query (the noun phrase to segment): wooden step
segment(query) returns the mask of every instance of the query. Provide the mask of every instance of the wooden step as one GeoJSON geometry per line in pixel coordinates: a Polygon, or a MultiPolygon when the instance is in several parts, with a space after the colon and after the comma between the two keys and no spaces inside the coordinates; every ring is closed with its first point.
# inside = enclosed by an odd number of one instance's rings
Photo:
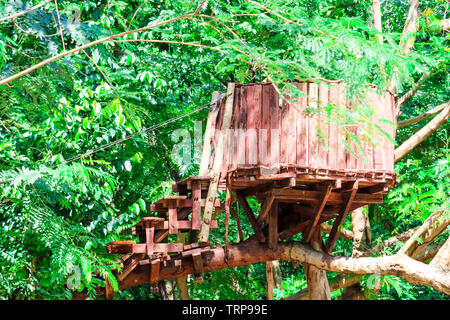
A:
{"type": "MultiPolygon", "coordinates": [[[[177,221],[177,229],[183,231],[183,232],[187,231],[192,230],[192,222],[188,220],[180,220],[182,221],[177,221]]],[[[140,222],[133,227],[132,228],[132,234],[134,235],[138,235],[145,232],[144,225],[140,222]]],[[[161,221],[163,222],[158,222],[153,225],[156,230],[167,230],[169,229],[169,225],[168,221],[161,221]]],[[[211,223],[211,228],[218,228],[218,221],[214,219],[211,223]]]]}
{"type": "MultiPolygon", "coordinates": [[[[132,254],[147,253],[147,244],[137,244],[133,242],[127,241],[124,244],[124,241],[114,241],[107,244],[107,253],[114,254],[132,254]]],[[[152,253],[162,253],[166,252],[169,253],[178,253],[183,251],[184,244],[180,243],[153,243],[151,249],[152,253]]]]}

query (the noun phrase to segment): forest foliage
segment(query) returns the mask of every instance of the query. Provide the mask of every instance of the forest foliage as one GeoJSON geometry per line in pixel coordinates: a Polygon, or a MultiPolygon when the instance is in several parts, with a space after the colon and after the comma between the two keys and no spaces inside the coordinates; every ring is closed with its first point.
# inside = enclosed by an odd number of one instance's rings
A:
{"type": "MultiPolygon", "coordinates": [[[[384,43],[378,43],[372,21],[371,1],[332,0],[246,1],[242,0],[172,1],[141,0],[133,1],[103,0],[47,1],[39,8],[13,18],[7,18],[44,2],[40,1],[7,0],[0,3],[0,80],[4,80],[50,58],[45,65],[0,86],[0,299],[71,299],[68,281],[76,273],[82,275],[75,289],[86,290],[93,298],[106,277],[117,287],[112,271],[118,265],[105,252],[105,244],[113,240],[132,238],[122,232],[149,213],[149,205],[161,196],[170,194],[172,183],[199,171],[196,161],[187,166],[176,162],[171,155],[175,140],[171,134],[180,127],[194,135],[194,122],[201,121],[205,126],[207,109],[116,144],[112,143],[209,103],[213,90],[225,92],[228,81],[245,83],[271,81],[283,85],[287,79],[343,79],[356,97],[368,82],[383,90],[389,86],[392,74],[399,98],[410,90],[424,74],[432,72],[414,96],[403,105],[399,121],[414,117],[450,99],[449,55],[450,46],[448,35],[440,30],[440,22],[450,14],[448,1],[420,0],[419,27],[412,52],[404,55],[400,46],[409,0],[381,1],[384,43]],[[93,41],[110,37],[108,41],[90,45],[93,41]],[[84,46],[82,50],[64,55],[69,50],[84,46]]],[[[448,122],[395,165],[400,183],[385,198],[384,204],[367,208],[375,243],[423,223],[432,213],[449,207],[450,182],[449,155],[449,127],[448,122]]],[[[263,263],[207,274],[203,286],[189,282],[192,299],[265,299],[265,271],[263,263]]],[[[395,276],[384,276],[378,299],[448,299],[447,295],[426,287],[414,286],[395,276]]],[[[290,262],[281,262],[282,283],[275,293],[275,298],[282,298],[306,287],[302,266],[295,270],[290,262]]],[[[118,297],[124,299],[160,298],[148,293],[148,288],[136,287],[119,292],[118,297]]],[[[396,147],[424,125],[420,122],[397,130],[396,147]]],[[[223,216],[219,216],[219,229],[212,232],[211,240],[214,245],[223,245],[223,216]]],[[[339,238],[335,251],[351,256],[352,243],[339,238]]],[[[246,236],[252,232],[243,212],[239,212],[246,236]]],[[[235,220],[230,220],[230,239],[237,239],[235,220]]],[[[349,217],[343,228],[352,229],[349,217]]],[[[446,240],[448,229],[437,240],[446,240]]],[[[389,254],[390,247],[377,255],[389,254]]],[[[336,291],[332,297],[339,298],[341,291],[336,291]]],[[[374,279],[364,277],[366,284],[374,279]]]]}

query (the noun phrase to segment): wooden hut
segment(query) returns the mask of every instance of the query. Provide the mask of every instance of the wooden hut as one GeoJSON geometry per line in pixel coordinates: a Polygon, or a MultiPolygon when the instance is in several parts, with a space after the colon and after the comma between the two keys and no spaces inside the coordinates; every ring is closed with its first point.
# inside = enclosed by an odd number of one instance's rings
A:
{"type": "MultiPolygon", "coordinates": [[[[150,264],[149,280],[152,291],[158,291],[159,270],[168,263],[180,268],[184,257],[193,260],[195,281],[202,282],[203,267],[207,262],[202,255],[210,251],[208,240],[209,228],[218,228],[212,212],[218,213],[224,211],[237,217],[233,209],[233,203],[239,202],[253,228],[256,239],[272,248],[276,247],[278,242],[301,233],[303,242],[308,243],[318,237],[324,251],[331,253],[337,238],[338,228],[343,224],[348,212],[367,204],[383,202],[383,196],[395,183],[393,138],[395,134],[394,121],[395,97],[388,93],[380,95],[369,85],[366,96],[352,101],[347,98],[345,84],[338,81],[319,81],[290,82],[290,87],[296,89],[280,97],[280,89],[272,83],[238,84],[229,84],[227,94],[218,99],[219,95],[215,93],[208,118],[199,176],[190,177],[175,184],[172,189],[177,195],[161,198],[150,207],[159,216],[143,218],[133,229],[133,234],[139,237],[139,243],[127,241],[113,241],[108,246],[108,252],[127,254],[122,258],[123,272],[118,276],[121,281],[138,265],[150,264]],[[200,232],[199,241],[190,244],[168,243],[168,235],[180,232],[200,232]],[[333,227],[325,244],[321,241],[320,224],[333,219],[333,227]],[[253,196],[262,206],[256,214],[246,200],[253,196]],[[227,190],[226,203],[220,203],[216,197],[218,190],[227,190]],[[354,115],[359,108],[365,112],[362,121],[355,120],[354,115]]],[[[107,298],[112,296],[111,290],[107,290],[107,298]]]]}

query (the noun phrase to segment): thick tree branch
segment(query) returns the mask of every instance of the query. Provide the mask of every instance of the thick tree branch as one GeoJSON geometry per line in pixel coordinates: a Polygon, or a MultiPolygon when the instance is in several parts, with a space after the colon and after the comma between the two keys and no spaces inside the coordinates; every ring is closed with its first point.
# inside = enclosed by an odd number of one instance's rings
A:
{"type": "Polygon", "coordinates": [[[61,53],[45,60],[26,69],[7,78],[0,80],[0,85],[3,85],[27,74],[46,65],[63,57],[105,42],[111,41],[124,36],[131,34],[153,29],[160,26],[166,25],[179,20],[191,18],[195,16],[192,14],[180,16],[163,21],[140,28],[135,30],[127,31],[100,39],[91,42],[86,44],[61,53]]]}
{"type": "Polygon", "coordinates": [[[445,211],[441,209],[441,211],[436,212],[429,216],[421,226],[417,229],[400,250],[400,253],[408,254],[413,245],[417,242],[417,239],[423,235],[429,228],[431,228],[434,223],[443,215],[445,211]]]}
{"type": "Polygon", "coordinates": [[[418,145],[430,136],[434,132],[444,123],[446,122],[450,114],[450,102],[448,102],[442,111],[433,119],[426,125],[413,135],[395,150],[394,156],[395,158],[395,162],[399,161],[403,157],[410,152],[418,145]]]}
{"type": "Polygon", "coordinates": [[[406,120],[400,121],[397,124],[397,128],[401,128],[414,124],[430,117],[434,115],[444,109],[447,104],[450,103],[450,101],[445,103],[444,103],[435,107],[430,110],[427,111],[420,115],[406,120]]]}
{"type": "Polygon", "coordinates": [[[430,265],[442,268],[442,269],[446,270],[450,269],[450,237],[449,237],[443,246],[440,248],[430,265]]]}
{"type": "MultiPolygon", "coordinates": [[[[280,243],[276,250],[270,250],[265,244],[261,244],[255,239],[238,244],[229,246],[228,265],[225,261],[225,253],[222,247],[214,248],[209,254],[205,254],[204,272],[209,272],[226,268],[274,260],[287,260],[310,264],[320,269],[339,273],[358,274],[395,275],[403,278],[410,283],[416,285],[425,285],[430,286],[439,291],[450,294],[450,270],[445,270],[439,267],[431,266],[417,261],[403,254],[398,254],[393,256],[379,257],[352,258],[339,256],[330,256],[326,253],[318,252],[308,246],[297,242],[291,243],[280,243]]],[[[138,266],[124,281],[119,283],[119,287],[123,289],[149,282],[149,265],[138,266]]],[[[176,268],[172,263],[161,269],[160,280],[177,278],[176,277],[193,273],[193,267],[191,259],[183,259],[183,269],[176,268]]]]}
{"type": "Polygon", "coordinates": [[[407,102],[420,88],[427,79],[432,75],[437,72],[438,68],[436,68],[428,73],[424,73],[416,84],[405,94],[398,100],[396,108],[399,110],[405,102],[407,102]]]}
{"type": "Polygon", "coordinates": [[[43,6],[47,3],[51,1],[52,0],[46,0],[28,9],[17,13],[9,16],[8,17],[0,18],[0,22],[2,22],[8,20],[13,19],[26,14],[39,8],[43,6]]]}
{"type": "MultiPolygon", "coordinates": [[[[339,275],[331,282],[330,283],[330,291],[332,292],[360,283],[362,276],[357,276],[339,275]]],[[[289,296],[282,299],[283,300],[310,300],[310,298],[309,293],[307,288],[305,288],[289,296]]]]}

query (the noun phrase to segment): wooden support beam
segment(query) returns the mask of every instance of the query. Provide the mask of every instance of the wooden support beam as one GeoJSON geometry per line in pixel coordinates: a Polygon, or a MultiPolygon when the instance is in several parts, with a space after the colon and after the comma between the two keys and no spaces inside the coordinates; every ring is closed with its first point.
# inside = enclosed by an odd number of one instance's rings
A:
{"type": "Polygon", "coordinates": [[[150,292],[152,293],[156,293],[159,291],[158,284],[159,280],[160,264],[160,260],[158,259],[151,261],[150,268],[150,274],[149,278],[150,292]]]}
{"type": "Polygon", "coordinates": [[[176,200],[173,200],[169,202],[168,216],[169,226],[169,234],[176,234],[178,233],[177,218],[178,214],[177,211],[176,200]]]}
{"type": "Polygon", "coordinates": [[[278,242],[278,208],[279,210],[278,201],[274,200],[269,213],[268,240],[268,245],[270,249],[276,249],[278,242]]]}
{"type": "Polygon", "coordinates": [[[114,298],[114,291],[108,279],[109,278],[105,278],[105,299],[108,300],[113,300],[114,298]]]}
{"type": "Polygon", "coordinates": [[[136,267],[139,263],[139,261],[145,256],[142,254],[132,254],[124,263],[124,267],[121,273],[119,274],[118,274],[117,278],[119,281],[123,281],[136,267]]]}
{"type": "MultiPolygon", "coordinates": [[[[167,230],[163,231],[157,231],[155,234],[155,238],[154,242],[156,243],[163,242],[161,241],[167,237],[169,233],[167,227],[167,230]]],[[[187,218],[190,212],[191,212],[190,208],[179,208],[178,213],[177,220],[181,220],[187,218]]]]}
{"type": "Polygon", "coordinates": [[[260,213],[257,219],[257,223],[261,226],[266,219],[267,216],[271,208],[275,198],[274,197],[272,193],[270,191],[270,193],[264,202],[261,208],[260,213]]]}
{"type": "Polygon", "coordinates": [[[202,225],[199,236],[199,241],[204,242],[208,241],[210,226],[214,209],[214,202],[216,198],[221,170],[222,170],[223,156],[228,130],[230,127],[234,102],[235,83],[228,83],[227,96],[221,130],[214,152],[215,154],[213,167],[210,175],[211,179],[206,200],[202,225]]]}
{"type": "Polygon", "coordinates": [[[256,220],[252,210],[251,209],[246,199],[241,193],[241,192],[237,191],[236,194],[238,200],[242,206],[243,209],[255,233],[256,238],[261,242],[265,242],[266,238],[262,232],[260,227],[256,220]]]}
{"type": "Polygon", "coordinates": [[[352,203],[355,197],[358,190],[359,181],[357,180],[356,180],[353,185],[352,191],[348,194],[347,200],[338,216],[335,220],[331,231],[328,239],[325,246],[325,252],[330,253],[334,246],[336,242],[338,235],[337,231],[339,227],[343,224],[348,213],[352,205],[352,203]]]}
{"type": "Polygon", "coordinates": [[[198,252],[192,254],[194,270],[194,278],[196,283],[198,284],[203,283],[203,260],[200,252],[198,252]]]}
{"type": "MultiPolygon", "coordinates": [[[[135,254],[144,253],[148,255],[147,244],[117,244],[113,242],[109,243],[107,252],[111,254],[126,254],[131,253],[135,254]]],[[[154,243],[151,251],[150,256],[155,253],[165,253],[163,252],[172,253],[183,252],[183,244],[179,243],[154,243]]]]}
{"type": "Polygon", "coordinates": [[[201,185],[200,181],[194,181],[192,185],[192,230],[200,230],[201,226],[201,185]]]}
{"type": "Polygon", "coordinates": [[[146,238],[146,252],[149,258],[153,254],[154,246],[154,238],[155,228],[152,226],[151,226],[149,222],[146,222],[145,228],[146,238]]]}
{"type": "MultiPolygon", "coordinates": [[[[323,195],[323,191],[300,190],[294,189],[274,189],[273,192],[276,199],[284,202],[293,201],[302,201],[320,202],[321,196],[323,195]]],[[[378,193],[372,194],[366,194],[356,193],[353,203],[362,206],[367,204],[376,203],[383,203],[383,195],[378,193]]],[[[328,204],[332,205],[337,204],[341,204],[346,202],[346,197],[345,193],[339,192],[331,192],[328,199],[328,204]]],[[[353,189],[349,188],[349,192],[353,189]]]]}
{"type": "Polygon", "coordinates": [[[314,216],[311,220],[309,225],[305,233],[305,237],[304,239],[306,243],[309,243],[311,239],[313,232],[317,225],[320,219],[321,214],[324,208],[331,193],[332,188],[332,184],[327,184],[322,193],[318,203],[317,203],[315,208],[314,211],[314,216]]]}
{"type": "Polygon", "coordinates": [[[214,91],[212,95],[212,99],[208,116],[204,138],[201,161],[200,160],[199,176],[203,176],[208,174],[209,164],[211,157],[211,141],[214,136],[215,126],[216,121],[219,110],[219,103],[220,91],[214,91]]]}

